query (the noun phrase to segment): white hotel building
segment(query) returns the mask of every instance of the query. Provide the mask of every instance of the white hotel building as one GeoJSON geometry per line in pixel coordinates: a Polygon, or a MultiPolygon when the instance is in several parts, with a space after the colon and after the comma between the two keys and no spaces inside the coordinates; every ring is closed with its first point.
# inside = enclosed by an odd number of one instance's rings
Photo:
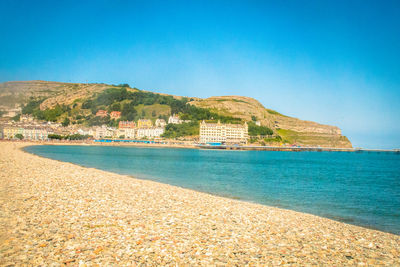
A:
{"type": "Polygon", "coordinates": [[[248,137],[248,126],[246,122],[242,125],[243,124],[223,124],[218,121],[218,123],[207,123],[203,120],[200,124],[200,143],[218,142],[222,143],[231,144],[246,144],[248,137]]]}
{"type": "Polygon", "coordinates": [[[139,138],[145,138],[145,137],[149,138],[160,137],[164,132],[164,128],[160,127],[152,127],[148,128],[138,128],[136,131],[136,137],[139,138]]]}

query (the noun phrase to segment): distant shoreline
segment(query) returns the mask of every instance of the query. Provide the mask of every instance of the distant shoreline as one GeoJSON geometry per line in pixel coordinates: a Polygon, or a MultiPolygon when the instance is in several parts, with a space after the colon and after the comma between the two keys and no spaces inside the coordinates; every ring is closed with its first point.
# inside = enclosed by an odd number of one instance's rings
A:
{"type": "Polygon", "coordinates": [[[71,145],[94,146],[110,146],[133,147],[138,147],[169,148],[196,149],[218,150],[241,151],[276,151],[299,152],[303,151],[314,152],[353,152],[357,153],[368,152],[384,152],[400,154],[400,149],[374,149],[352,148],[336,148],[314,147],[307,147],[263,146],[233,146],[235,145],[227,146],[198,145],[190,144],[178,144],[146,143],[128,143],[111,141],[109,142],[81,141],[67,141],[63,142],[57,141],[38,141],[24,140],[20,141],[0,140],[0,142],[23,143],[27,143],[47,145],[71,145]]]}

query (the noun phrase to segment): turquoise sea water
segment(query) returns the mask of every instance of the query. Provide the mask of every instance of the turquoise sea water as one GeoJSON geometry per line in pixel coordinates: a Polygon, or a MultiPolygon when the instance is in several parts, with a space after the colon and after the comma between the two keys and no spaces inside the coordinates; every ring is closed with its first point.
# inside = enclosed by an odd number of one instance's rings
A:
{"type": "Polygon", "coordinates": [[[400,234],[400,154],[391,153],[317,152],[285,152],[251,151],[201,150],[193,149],[149,148],[98,146],[30,146],[24,150],[41,156],[86,166],[161,182],[210,193],[313,214],[349,223],[400,234]]]}

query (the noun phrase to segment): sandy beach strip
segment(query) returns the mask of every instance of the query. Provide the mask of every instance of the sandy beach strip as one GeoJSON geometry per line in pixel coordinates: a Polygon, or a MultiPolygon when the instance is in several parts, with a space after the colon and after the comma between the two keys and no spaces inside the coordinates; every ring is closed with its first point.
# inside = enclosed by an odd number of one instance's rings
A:
{"type": "Polygon", "coordinates": [[[380,265],[400,266],[400,236],[346,224],[307,214],[224,198],[155,182],[143,180],[39,157],[19,150],[27,144],[0,142],[0,266],[58,266],[66,264],[73,266],[116,266],[157,265],[190,266],[275,265],[374,266],[380,265]]]}

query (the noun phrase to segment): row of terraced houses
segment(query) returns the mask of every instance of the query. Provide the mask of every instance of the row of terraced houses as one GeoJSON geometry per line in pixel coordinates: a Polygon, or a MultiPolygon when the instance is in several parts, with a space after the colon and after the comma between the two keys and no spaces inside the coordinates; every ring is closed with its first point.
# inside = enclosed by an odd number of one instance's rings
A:
{"type": "MultiPolygon", "coordinates": [[[[158,138],[163,134],[167,123],[162,119],[157,119],[153,125],[152,121],[147,119],[139,119],[137,122],[133,121],[120,121],[117,128],[109,127],[105,125],[96,127],[73,129],[63,129],[69,134],[77,133],[83,135],[87,135],[92,136],[97,139],[108,138],[140,139],[145,138],[158,138]]],[[[246,144],[248,139],[248,128],[247,123],[241,124],[224,124],[219,121],[216,123],[208,123],[203,120],[200,124],[200,135],[199,142],[204,144],[209,143],[240,144],[246,144]]],[[[27,125],[23,123],[19,125],[6,125],[0,128],[0,137],[6,139],[15,139],[22,136],[25,140],[48,140],[48,135],[53,133],[62,134],[60,131],[61,127],[57,124],[47,126],[47,124],[40,125],[27,125]]],[[[177,116],[172,115],[169,120],[169,123],[183,123],[177,116]]]]}
{"type": "Polygon", "coordinates": [[[53,131],[53,130],[47,127],[25,126],[4,126],[0,131],[0,136],[4,139],[15,139],[19,137],[22,137],[23,139],[30,140],[38,140],[36,141],[48,140],[48,135],[54,132],[53,131]]]}

